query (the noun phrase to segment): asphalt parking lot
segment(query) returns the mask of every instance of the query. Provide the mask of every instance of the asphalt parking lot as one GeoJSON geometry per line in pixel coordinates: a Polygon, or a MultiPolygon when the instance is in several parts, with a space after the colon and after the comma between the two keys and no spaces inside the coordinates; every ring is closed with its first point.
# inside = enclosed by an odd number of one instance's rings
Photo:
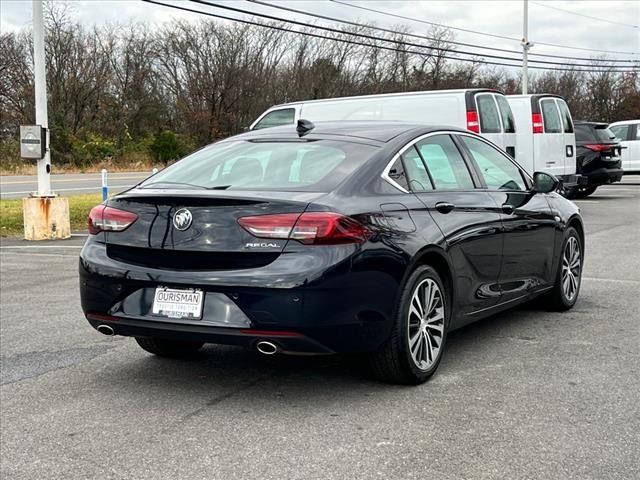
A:
{"type": "Polygon", "coordinates": [[[0,478],[5,479],[69,478],[74,479],[426,479],[640,479],[640,180],[629,176],[620,184],[601,188],[591,197],[580,202],[586,225],[586,261],[580,298],[574,310],[562,314],[545,312],[532,305],[513,310],[452,333],[440,370],[430,382],[414,388],[384,385],[364,377],[358,359],[346,357],[262,357],[239,348],[208,346],[197,359],[176,361],[155,358],[139,349],[132,339],[104,337],[90,328],[80,312],[76,261],[83,237],[63,242],[36,244],[4,239],[0,245],[0,384],[0,478]]]}

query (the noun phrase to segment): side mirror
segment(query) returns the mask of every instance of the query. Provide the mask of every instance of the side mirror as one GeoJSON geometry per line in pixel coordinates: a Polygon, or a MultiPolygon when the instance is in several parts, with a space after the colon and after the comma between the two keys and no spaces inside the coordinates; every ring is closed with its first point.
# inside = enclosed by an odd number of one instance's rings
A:
{"type": "Polygon", "coordinates": [[[536,193],[549,193],[557,189],[560,183],[558,179],[554,176],[544,172],[535,172],[533,176],[534,185],[532,190],[536,193]]]}

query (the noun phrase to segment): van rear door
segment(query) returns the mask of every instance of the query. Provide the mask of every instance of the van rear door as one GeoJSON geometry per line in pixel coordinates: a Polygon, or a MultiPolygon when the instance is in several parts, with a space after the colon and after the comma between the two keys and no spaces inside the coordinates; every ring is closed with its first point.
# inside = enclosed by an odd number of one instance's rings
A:
{"type": "Polygon", "coordinates": [[[516,144],[515,123],[513,115],[508,103],[502,94],[490,92],[483,92],[475,94],[475,100],[480,128],[480,134],[497,145],[504,151],[514,158],[516,154],[516,144]]]}
{"type": "Polygon", "coordinates": [[[539,100],[540,115],[541,113],[543,124],[543,132],[533,134],[534,138],[534,159],[539,160],[544,172],[557,176],[563,176],[565,173],[565,148],[564,129],[557,103],[553,97],[544,97],[539,100]]]}
{"type": "Polygon", "coordinates": [[[557,98],[555,99],[561,116],[563,126],[564,148],[564,175],[572,175],[576,173],[577,164],[576,163],[576,149],[575,136],[572,118],[570,111],[566,103],[563,99],[557,98]]]}

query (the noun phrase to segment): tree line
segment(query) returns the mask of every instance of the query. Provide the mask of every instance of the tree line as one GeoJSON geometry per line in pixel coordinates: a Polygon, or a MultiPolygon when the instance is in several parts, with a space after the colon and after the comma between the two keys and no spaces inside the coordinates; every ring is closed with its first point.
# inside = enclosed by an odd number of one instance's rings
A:
{"type": "MultiPolygon", "coordinates": [[[[436,39],[418,53],[381,48],[382,40],[359,45],[309,37],[256,26],[202,20],[198,22],[175,21],[161,26],[134,24],[88,28],[72,21],[65,10],[49,9],[47,16],[46,47],[49,121],[53,163],[84,167],[103,160],[127,162],[152,159],[166,162],[206,143],[240,132],[270,105],[296,100],[405,91],[483,87],[496,88],[508,94],[520,92],[520,77],[507,69],[483,65],[481,61],[461,62],[443,58],[457,55],[451,30],[436,27],[424,33],[436,39]]],[[[564,95],[576,119],[610,121],[640,117],[640,80],[637,73],[556,71],[534,74],[530,82],[530,92],[549,92],[564,95]]],[[[30,31],[0,34],[0,159],[4,164],[18,161],[18,125],[34,123],[33,58],[30,31]]],[[[363,27],[348,28],[333,37],[349,39],[348,33],[366,31],[363,27]]],[[[386,36],[397,43],[405,40],[403,33],[386,36]]]]}

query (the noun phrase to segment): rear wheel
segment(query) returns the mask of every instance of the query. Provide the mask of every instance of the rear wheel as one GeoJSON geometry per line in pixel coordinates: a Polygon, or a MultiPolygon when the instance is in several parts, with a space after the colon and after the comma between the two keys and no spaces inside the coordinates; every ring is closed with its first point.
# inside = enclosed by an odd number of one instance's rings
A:
{"type": "Polygon", "coordinates": [[[136,337],[135,339],[139,346],[146,351],[158,356],[175,358],[186,357],[192,355],[200,349],[205,344],[200,342],[185,342],[149,337],[136,337]]]}
{"type": "Polygon", "coordinates": [[[583,257],[583,247],[581,238],[575,228],[569,227],[566,231],[562,249],[560,262],[555,283],[552,289],[545,295],[546,305],[550,309],[558,311],[564,311],[573,307],[577,300],[580,288],[582,271],[583,257]]]}
{"type": "Polygon", "coordinates": [[[575,194],[575,198],[585,198],[592,194],[597,190],[598,186],[591,186],[589,187],[581,187],[577,190],[575,194]]]}
{"type": "Polygon", "coordinates": [[[436,271],[428,266],[420,266],[410,276],[403,290],[395,314],[395,322],[390,337],[379,350],[371,354],[370,361],[374,374],[383,381],[405,384],[419,384],[428,380],[436,371],[443,355],[449,316],[449,307],[448,296],[443,283],[436,271]]]}

